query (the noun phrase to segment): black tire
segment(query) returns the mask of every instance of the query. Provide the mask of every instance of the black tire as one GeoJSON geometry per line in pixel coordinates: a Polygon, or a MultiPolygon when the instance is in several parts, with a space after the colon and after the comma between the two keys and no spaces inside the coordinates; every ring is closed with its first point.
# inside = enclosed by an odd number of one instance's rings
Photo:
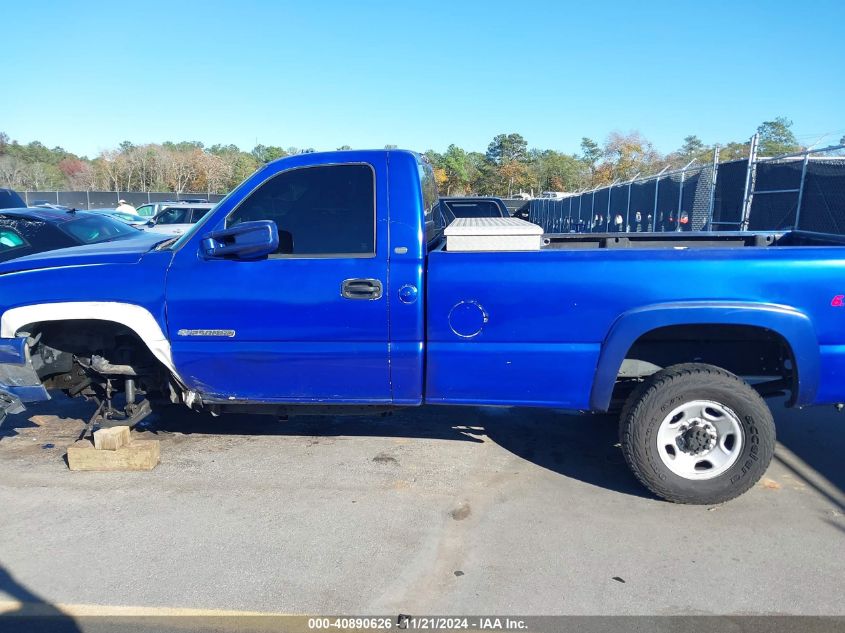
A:
{"type": "Polygon", "coordinates": [[[671,502],[691,504],[714,504],[726,502],[749,490],[763,475],[773,456],[775,444],[775,428],[770,410],[760,395],[746,382],[728,371],[708,364],[688,363],[669,367],[654,374],[632,393],[623,410],[620,420],[620,441],[626,461],[637,478],[656,495],[671,502]],[[673,409],[693,400],[709,400],[728,408],[735,413],[742,429],[744,439],[735,462],[724,472],[709,479],[691,479],[678,475],[665,465],[658,451],[657,432],[662,422],[673,409]]]}

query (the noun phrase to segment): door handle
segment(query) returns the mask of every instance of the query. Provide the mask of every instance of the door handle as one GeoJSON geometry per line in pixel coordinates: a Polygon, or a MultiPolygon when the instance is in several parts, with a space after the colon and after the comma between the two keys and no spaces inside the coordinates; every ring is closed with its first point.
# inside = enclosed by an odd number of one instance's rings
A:
{"type": "Polygon", "coordinates": [[[377,279],[361,278],[363,279],[347,279],[342,282],[341,287],[341,297],[348,299],[353,299],[376,300],[382,298],[383,290],[382,282],[377,279]]]}

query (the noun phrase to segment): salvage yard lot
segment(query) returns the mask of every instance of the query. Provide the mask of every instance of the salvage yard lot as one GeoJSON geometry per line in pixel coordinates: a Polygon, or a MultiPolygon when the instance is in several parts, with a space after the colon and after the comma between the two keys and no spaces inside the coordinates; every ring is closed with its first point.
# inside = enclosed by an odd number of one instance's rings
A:
{"type": "Polygon", "coordinates": [[[616,445],[616,422],[608,417],[572,417],[557,411],[443,407],[364,417],[294,417],[285,422],[269,417],[211,417],[180,410],[150,418],[138,437],[161,439],[162,463],[149,473],[70,473],[63,459],[65,447],[75,439],[92,407],[60,397],[62,418],[48,415],[54,402],[7,419],[0,433],[0,604],[29,603],[191,609],[221,609],[281,613],[414,614],[696,614],[844,614],[845,569],[844,418],[831,409],[787,410],[772,402],[781,443],[766,477],[750,493],[717,508],[673,505],[653,498],[630,474],[616,445]]]}

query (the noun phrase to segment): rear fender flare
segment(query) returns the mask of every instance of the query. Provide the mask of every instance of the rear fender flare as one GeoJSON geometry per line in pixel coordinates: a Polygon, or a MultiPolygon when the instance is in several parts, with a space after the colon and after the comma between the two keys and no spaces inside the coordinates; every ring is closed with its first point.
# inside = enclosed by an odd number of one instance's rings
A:
{"type": "Polygon", "coordinates": [[[814,327],[808,316],[792,307],[775,304],[725,301],[727,302],[684,302],[655,304],[634,309],[624,313],[614,322],[603,343],[594,378],[590,402],[592,411],[606,411],[609,407],[617,376],[623,361],[634,342],[648,332],[664,327],[678,325],[742,325],[766,328],[780,335],[791,347],[797,380],[797,387],[792,404],[800,406],[812,403],[818,388],[820,359],[818,342],[814,327]]]}

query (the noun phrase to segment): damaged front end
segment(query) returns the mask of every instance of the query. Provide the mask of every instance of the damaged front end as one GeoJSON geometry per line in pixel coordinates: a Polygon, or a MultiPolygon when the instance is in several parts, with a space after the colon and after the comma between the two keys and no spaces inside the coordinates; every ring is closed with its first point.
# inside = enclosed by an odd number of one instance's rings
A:
{"type": "Polygon", "coordinates": [[[33,365],[30,355],[26,336],[15,338],[0,338],[0,423],[4,420],[7,414],[19,413],[25,410],[24,403],[49,400],[50,396],[41,381],[33,365]]]}

